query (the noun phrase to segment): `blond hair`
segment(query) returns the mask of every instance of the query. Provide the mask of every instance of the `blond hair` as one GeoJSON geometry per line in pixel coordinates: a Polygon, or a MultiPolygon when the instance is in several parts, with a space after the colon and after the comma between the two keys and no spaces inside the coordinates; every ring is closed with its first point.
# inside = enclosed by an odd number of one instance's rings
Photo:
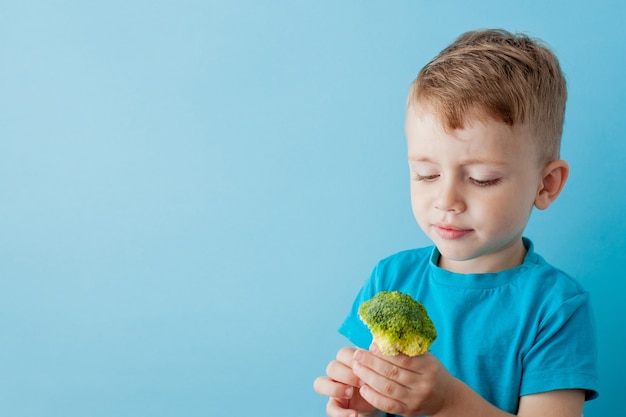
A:
{"type": "Polygon", "coordinates": [[[422,69],[413,83],[409,100],[415,103],[426,103],[431,106],[447,130],[462,129],[469,118],[491,118],[511,126],[527,125],[536,142],[541,163],[559,159],[560,147],[567,95],[566,83],[557,58],[540,40],[530,38],[524,34],[513,34],[504,30],[482,30],[464,33],[422,69]]]}

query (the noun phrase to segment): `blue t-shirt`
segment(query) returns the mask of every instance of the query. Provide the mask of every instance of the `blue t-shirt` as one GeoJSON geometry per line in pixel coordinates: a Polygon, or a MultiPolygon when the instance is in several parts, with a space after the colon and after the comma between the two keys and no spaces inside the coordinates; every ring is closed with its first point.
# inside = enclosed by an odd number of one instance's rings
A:
{"type": "Polygon", "coordinates": [[[463,381],[493,405],[510,413],[517,413],[520,396],[560,389],[585,389],[587,400],[597,397],[598,380],[597,376],[595,327],[589,295],[573,278],[550,265],[534,251],[532,242],[524,237],[527,253],[521,266],[497,273],[475,274],[456,274],[438,267],[439,252],[433,247],[404,251],[380,261],[358,295],[348,316],[338,330],[357,346],[367,349],[372,341],[371,333],[358,317],[359,305],[381,291],[399,291],[410,294],[425,306],[437,330],[438,336],[431,348],[431,353],[437,357],[452,375],[463,381]]]}

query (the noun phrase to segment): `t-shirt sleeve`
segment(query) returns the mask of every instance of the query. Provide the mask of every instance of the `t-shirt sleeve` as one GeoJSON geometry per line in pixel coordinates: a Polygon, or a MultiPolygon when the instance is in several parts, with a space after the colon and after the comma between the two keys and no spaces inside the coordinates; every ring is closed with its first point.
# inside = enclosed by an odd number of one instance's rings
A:
{"type": "Polygon", "coordinates": [[[377,278],[378,266],[373,271],[370,277],[365,283],[358,293],[346,318],[339,328],[339,333],[343,335],[351,341],[356,346],[364,349],[368,349],[372,342],[373,338],[368,328],[360,319],[358,314],[358,310],[361,304],[371,298],[380,291],[379,282],[377,278]]]}
{"type": "Polygon", "coordinates": [[[522,382],[520,396],[560,389],[585,389],[587,401],[598,396],[598,380],[596,370],[597,353],[596,348],[596,333],[594,319],[589,294],[584,292],[564,301],[553,311],[546,316],[539,325],[535,343],[523,359],[524,372],[522,382]]]}

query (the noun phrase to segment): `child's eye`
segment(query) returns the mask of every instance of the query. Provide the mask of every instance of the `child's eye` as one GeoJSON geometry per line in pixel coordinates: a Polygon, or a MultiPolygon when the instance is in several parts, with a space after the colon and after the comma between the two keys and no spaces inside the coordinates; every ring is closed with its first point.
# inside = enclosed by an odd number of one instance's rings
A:
{"type": "Polygon", "coordinates": [[[425,175],[415,174],[414,177],[415,180],[425,182],[431,182],[437,179],[440,176],[437,174],[425,175]]]}
{"type": "Polygon", "coordinates": [[[480,187],[484,187],[493,186],[498,184],[501,182],[501,178],[498,178],[486,180],[481,180],[473,178],[469,178],[470,182],[480,187]]]}

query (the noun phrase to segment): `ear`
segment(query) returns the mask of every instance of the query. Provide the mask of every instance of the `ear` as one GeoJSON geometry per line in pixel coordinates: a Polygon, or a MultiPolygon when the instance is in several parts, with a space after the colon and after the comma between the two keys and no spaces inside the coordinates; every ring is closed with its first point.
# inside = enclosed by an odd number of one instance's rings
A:
{"type": "Polygon", "coordinates": [[[563,160],[557,160],[549,163],[545,168],[543,172],[542,182],[540,183],[537,195],[535,201],[535,207],[541,210],[547,209],[551,204],[560,194],[565,184],[569,174],[569,166],[567,162],[563,160]]]}

